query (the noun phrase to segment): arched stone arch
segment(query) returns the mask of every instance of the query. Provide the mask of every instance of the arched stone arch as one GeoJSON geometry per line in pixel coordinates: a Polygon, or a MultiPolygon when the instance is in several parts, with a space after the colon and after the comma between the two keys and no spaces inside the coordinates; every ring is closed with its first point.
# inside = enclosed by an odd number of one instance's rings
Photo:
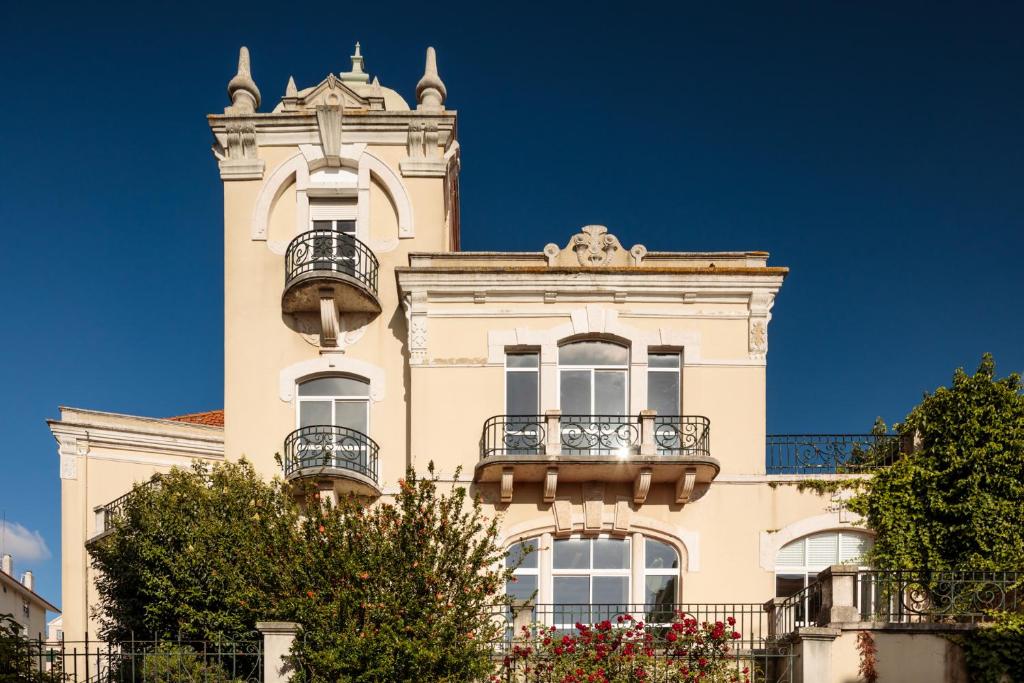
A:
{"type": "Polygon", "coordinates": [[[374,403],[384,400],[386,394],[385,375],[383,368],[368,362],[338,354],[326,354],[317,358],[293,364],[281,370],[279,374],[279,398],[285,402],[292,402],[294,398],[296,385],[304,379],[320,375],[334,373],[343,373],[363,377],[369,381],[370,398],[374,403]]]}
{"type": "MultiPolygon", "coordinates": [[[[368,151],[365,144],[341,145],[339,157],[342,165],[356,169],[358,173],[357,194],[358,199],[357,236],[368,242],[370,205],[369,198],[371,174],[384,189],[396,209],[399,239],[415,237],[412,204],[407,189],[399,176],[382,160],[368,151]]],[[[258,195],[254,207],[251,225],[251,240],[258,241],[267,241],[270,215],[274,203],[288,187],[294,184],[297,192],[295,225],[298,230],[308,224],[309,216],[308,194],[310,172],[327,165],[320,145],[300,145],[300,151],[277,166],[267,178],[258,195]]],[[[274,251],[283,253],[283,245],[267,244],[274,251]]]]}
{"type": "Polygon", "coordinates": [[[773,532],[763,531],[760,535],[759,562],[761,568],[770,571],[774,571],[776,555],[781,548],[793,541],[815,533],[830,531],[856,531],[873,537],[875,532],[857,525],[860,520],[859,516],[850,521],[843,520],[838,511],[811,517],[800,519],[773,532]]]}

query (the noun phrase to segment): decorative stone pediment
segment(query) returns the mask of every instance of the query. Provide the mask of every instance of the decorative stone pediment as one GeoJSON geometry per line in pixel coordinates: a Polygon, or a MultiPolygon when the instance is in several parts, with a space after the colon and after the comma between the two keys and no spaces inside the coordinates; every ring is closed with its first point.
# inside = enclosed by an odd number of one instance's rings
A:
{"type": "Polygon", "coordinates": [[[549,266],[576,267],[608,267],[639,266],[648,250],[642,245],[635,245],[627,251],[615,236],[609,233],[605,226],[597,225],[589,225],[582,227],[580,232],[573,236],[566,247],[560,249],[556,244],[552,243],[545,246],[544,253],[547,257],[549,266]]]}
{"type": "Polygon", "coordinates": [[[371,99],[362,97],[331,72],[320,84],[293,94],[287,93],[282,102],[286,111],[315,110],[319,107],[339,107],[345,109],[371,109],[371,99]]]}

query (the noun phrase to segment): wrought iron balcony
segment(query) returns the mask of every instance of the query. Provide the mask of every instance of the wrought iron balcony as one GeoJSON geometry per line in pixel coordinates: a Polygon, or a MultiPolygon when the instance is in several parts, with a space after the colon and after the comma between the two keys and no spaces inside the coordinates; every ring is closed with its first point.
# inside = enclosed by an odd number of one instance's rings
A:
{"type": "Polygon", "coordinates": [[[321,300],[330,298],[341,312],[364,312],[379,313],[381,309],[377,296],[379,266],[377,258],[366,245],[351,235],[338,230],[310,230],[293,239],[287,248],[285,256],[285,287],[282,299],[282,308],[286,313],[305,312],[317,312],[321,310],[321,300]]]}
{"type": "Polygon", "coordinates": [[[86,542],[92,542],[112,530],[116,520],[124,514],[125,507],[130,498],[140,490],[160,487],[160,474],[155,474],[150,480],[133,486],[131,490],[110,502],[94,509],[95,521],[95,534],[86,542]]]}
{"type": "Polygon", "coordinates": [[[675,482],[677,503],[687,502],[695,484],[709,483],[719,472],[718,462],[711,457],[709,444],[710,422],[705,416],[659,416],[647,409],[638,416],[584,415],[562,415],[557,409],[542,415],[504,415],[492,417],[485,422],[481,440],[481,459],[476,468],[476,480],[480,482],[501,482],[501,498],[505,503],[511,500],[513,481],[544,481],[544,501],[553,502],[557,481],[634,481],[634,500],[640,504],[644,501],[652,484],[675,482]]]}
{"type": "Polygon", "coordinates": [[[904,446],[899,435],[853,434],[813,434],[791,435],[768,435],[766,443],[766,473],[771,474],[862,474],[892,464],[900,455],[904,446]]]}
{"type": "Polygon", "coordinates": [[[378,478],[378,445],[372,438],[358,431],[333,425],[315,425],[300,428],[289,434],[284,443],[283,467],[286,480],[314,480],[320,482],[330,482],[338,493],[353,492],[366,495],[379,495],[378,478]]]}

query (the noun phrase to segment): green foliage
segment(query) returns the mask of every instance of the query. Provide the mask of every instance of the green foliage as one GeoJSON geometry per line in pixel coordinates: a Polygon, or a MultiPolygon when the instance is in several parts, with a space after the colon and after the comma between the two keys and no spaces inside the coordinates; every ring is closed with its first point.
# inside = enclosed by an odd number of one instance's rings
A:
{"type": "Polygon", "coordinates": [[[46,648],[41,642],[28,640],[23,633],[20,625],[14,620],[13,615],[0,613],[0,683],[58,683],[61,679],[59,672],[45,671],[40,665],[46,661],[46,648]]]}
{"type": "Polygon", "coordinates": [[[197,462],[191,470],[174,470],[162,476],[157,487],[137,487],[126,503],[124,514],[115,520],[113,532],[90,547],[94,567],[99,571],[97,585],[100,601],[101,636],[108,641],[134,639],[228,640],[249,637],[257,621],[283,618],[290,609],[284,598],[293,592],[293,552],[298,539],[299,510],[280,482],[265,482],[246,461],[211,466],[197,462]]]}
{"type": "Polygon", "coordinates": [[[863,515],[877,536],[870,560],[879,568],[949,568],[1000,569],[1024,567],[1024,397],[1017,373],[997,380],[993,358],[986,353],[975,375],[956,370],[951,387],[942,387],[922,400],[896,429],[904,439],[916,439],[919,447],[868,479],[848,503],[850,509],[863,515]]]}
{"type": "Polygon", "coordinates": [[[512,573],[504,565],[505,553],[497,543],[497,520],[486,520],[479,499],[470,499],[462,486],[441,494],[431,465],[431,477],[419,479],[410,471],[393,503],[367,508],[355,499],[342,500],[337,507],[313,505],[302,527],[305,557],[299,564],[300,598],[296,617],[305,631],[295,650],[300,667],[299,679],[312,682],[417,680],[432,681],[481,680],[491,669],[490,644],[501,634],[493,615],[506,599],[498,597],[512,573]]]}
{"type": "Polygon", "coordinates": [[[950,638],[963,648],[967,667],[973,683],[1003,683],[1007,681],[1024,681],[1024,614],[1002,612],[994,613],[994,620],[965,635],[950,638]]]}
{"type": "MultiPolygon", "coordinates": [[[[229,683],[234,680],[220,664],[215,661],[209,661],[189,646],[166,642],[162,642],[139,659],[139,665],[137,673],[145,683],[181,683],[185,682],[218,683],[229,683]]],[[[126,671],[115,672],[115,680],[131,680],[126,671]]]]}
{"type": "MultiPolygon", "coordinates": [[[[368,506],[363,498],[342,499],[336,507],[322,502],[313,490],[303,509],[294,500],[294,492],[278,481],[266,482],[244,461],[163,474],[159,486],[136,488],[110,534],[89,547],[98,575],[102,637],[112,641],[135,638],[236,641],[251,635],[257,621],[296,621],[303,629],[294,649],[297,681],[475,680],[490,670],[489,645],[499,633],[491,615],[506,602],[501,592],[513,569],[504,567],[505,552],[497,543],[497,521],[485,519],[479,500],[471,500],[462,486],[442,493],[436,475],[421,479],[410,473],[393,502],[368,506]]],[[[177,665],[189,664],[187,653],[177,653],[177,665]]]]}

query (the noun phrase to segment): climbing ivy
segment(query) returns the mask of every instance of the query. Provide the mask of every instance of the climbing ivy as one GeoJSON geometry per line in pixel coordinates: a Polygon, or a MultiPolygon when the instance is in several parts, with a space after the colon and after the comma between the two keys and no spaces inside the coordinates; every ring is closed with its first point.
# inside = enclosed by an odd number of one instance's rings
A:
{"type": "Polygon", "coordinates": [[[879,470],[871,479],[859,481],[847,507],[863,516],[877,537],[869,560],[879,568],[932,568],[1013,569],[1024,567],[1024,395],[1019,374],[996,379],[993,356],[986,354],[973,376],[958,368],[949,387],[941,387],[924,398],[895,429],[906,440],[914,440],[914,452],[879,470]]]}

